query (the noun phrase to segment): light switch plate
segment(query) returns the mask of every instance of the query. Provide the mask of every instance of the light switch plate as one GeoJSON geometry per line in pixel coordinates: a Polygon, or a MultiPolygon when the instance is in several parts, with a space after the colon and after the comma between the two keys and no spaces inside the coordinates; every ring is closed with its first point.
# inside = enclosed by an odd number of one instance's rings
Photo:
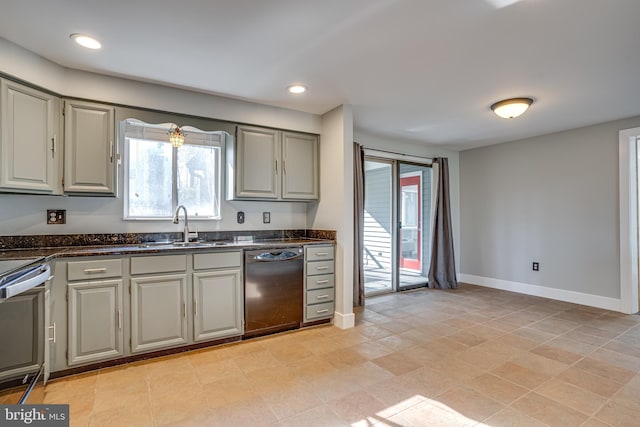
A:
{"type": "Polygon", "coordinates": [[[270,213],[270,212],[263,212],[263,223],[270,223],[270,218],[271,220],[270,213]]]}

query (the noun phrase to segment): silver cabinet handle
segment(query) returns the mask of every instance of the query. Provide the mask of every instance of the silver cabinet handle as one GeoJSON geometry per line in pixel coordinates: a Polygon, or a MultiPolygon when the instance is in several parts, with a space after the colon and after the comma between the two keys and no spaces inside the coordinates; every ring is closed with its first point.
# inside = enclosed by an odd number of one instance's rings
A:
{"type": "Polygon", "coordinates": [[[286,164],[285,160],[282,160],[282,172],[285,176],[286,174],[286,164]]]}
{"type": "Polygon", "coordinates": [[[102,273],[107,271],[107,268],[103,268],[93,268],[85,269],[82,271],[89,274],[94,273],[102,273]]]}
{"type": "Polygon", "coordinates": [[[330,254],[327,252],[320,252],[316,253],[316,256],[327,256],[330,254]]]}
{"type": "Polygon", "coordinates": [[[194,317],[197,317],[198,315],[198,304],[197,299],[194,299],[194,317]]]}
{"type": "Polygon", "coordinates": [[[110,162],[113,163],[114,155],[114,148],[113,141],[110,141],[109,154],[110,158],[110,162]]]}
{"type": "Polygon", "coordinates": [[[186,302],[183,302],[183,316],[185,319],[187,315],[186,302]]]}
{"type": "Polygon", "coordinates": [[[321,310],[317,310],[316,313],[318,314],[325,313],[329,311],[328,309],[323,309],[321,310]]]}
{"type": "Polygon", "coordinates": [[[53,336],[48,338],[48,341],[50,341],[56,344],[56,326],[55,322],[47,328],[50,328],[48,329],[53,331],[53,336]]]}
{"type": "Polygon", "coordinates": [[[324,295],[319,295],[315,297],[318,299],[325,299],[330,297],[330,296],[326,294],[324,295]]]}
{"type": "Polygon", "coordinates": [[[329,266],[317,266],[316,269],[319,270],[324,270],[329,269],[329,266]]]}
{"type": "Polygon", "coordinates": [[[56,135],[53,135],[51,139],[51,144],[52,158],[55,157],[56,149],[56,135]]]}
{"type": "Polygon", "coordinates": [[[316,281],[316,284],[325,284],[329,282],[329,280],[327,279],[323,280],[320,280],[316,281]]]}
{"type": "Polygon", "coordinates": [[[276,159],[275,161],[275,173],[277,176],[278,172],[278,163],[276,159]]]}
{"type": "Polygon", "coordinates": [[[117,311],[117,315],[118,329],[122,330],[122,318],[121,311],[119,308],[117,311]]]}

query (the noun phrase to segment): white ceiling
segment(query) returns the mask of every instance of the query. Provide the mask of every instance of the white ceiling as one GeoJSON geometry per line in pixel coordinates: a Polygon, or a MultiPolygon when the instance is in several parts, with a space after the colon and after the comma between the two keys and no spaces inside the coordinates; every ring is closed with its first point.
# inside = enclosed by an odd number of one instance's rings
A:
{"type": "Polygon", "coordinates": [[[374,133],[425,142],[459,150],[563,130],[640,114],[640,0],[183,0],[179,2],[167,0],[1,0],[0,36],[66,67],[175,86],[319,114],[324,113],[341,104],[353,104],[355,127],[374,133]],[[528,96],[536,100],[525,116],[509,121],[493,115],[488,106],[502,98],[528,96]],[[104,48],[96,52],[84,50],[70,41],[70,33],[89,33],[101,39],[104,48]],[[304,83],[309,89],[305,95],[291,95],[285,90],[290,83],[304,83]]]}

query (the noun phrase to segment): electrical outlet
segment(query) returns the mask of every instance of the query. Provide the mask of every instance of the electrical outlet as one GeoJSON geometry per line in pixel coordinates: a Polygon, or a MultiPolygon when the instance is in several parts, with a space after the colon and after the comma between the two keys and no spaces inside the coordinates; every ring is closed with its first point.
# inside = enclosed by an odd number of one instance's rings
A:
{"type": "Polygon", "coordinates": [[[533,262],[532,267],[533,271],[539,271],[539,262],[533,262]]]}
{"type": "Polygon", "coordinates": [[[65,224],[66,222],[66,210],[58,210],[48,209],[47,212],[47,224],[65,224]]]}
{"type": "Polygon", "coordinates": [[[270,218],[271,220],[270,213],[270,212],[263,212],[263,223],[270,223],[270,218]]]}
{"type": "Polygon", "coordinates": [[[239,224],[243,224],[245,220],[245,215],[243,211],[239,211],[238,213],[237,211],[237,223],[239,224]]]}

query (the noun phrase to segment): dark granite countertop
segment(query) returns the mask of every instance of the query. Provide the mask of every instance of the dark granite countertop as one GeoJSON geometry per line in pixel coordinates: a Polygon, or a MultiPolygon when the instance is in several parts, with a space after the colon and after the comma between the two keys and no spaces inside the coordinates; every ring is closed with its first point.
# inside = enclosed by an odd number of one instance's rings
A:
{"type": "Polygon", "coordinates": [[[329,239],[301,238],[284,238],[278,239],[257,240],[253,242],[239,241],[217,241],[193,242],[186,246],[169,243],[153,243],[77,246],[69,246],[45,248],[25,248],[4,250],[0,251],[0,260],[38,258],[48,261],[58,258],[109,255],[155,254],[170,253],[181,253],[201,251],[220,251],[254,249],[271,249],[302,245],[325,244],[332,244],[336,241],[329,239]]]}

